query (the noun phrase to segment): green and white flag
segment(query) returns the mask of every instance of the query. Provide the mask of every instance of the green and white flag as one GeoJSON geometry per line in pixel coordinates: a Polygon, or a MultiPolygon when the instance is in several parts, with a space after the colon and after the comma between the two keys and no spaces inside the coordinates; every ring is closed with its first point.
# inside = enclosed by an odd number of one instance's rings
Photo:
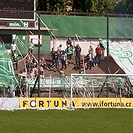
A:
{"type": "Polygon", "coordinates": [[[14,84],[17,84],[18,82],[15,76],[14,70],[11,58],[4,45],[5,44],[1,44],[0,42],[0,86],[4,86],[2,85],[8,86],[10,83],[11,78],[13,80],[14,84]]]}
{"type": "MultiPolygon", "coordinates": [[[[121,69],[127,74],[133,74],[133,42],[129,41],[125,42],[113,42],[109,41],[109,53],[117,64],[118,64],[121,69]]],[[[100,39],[100,41],[107,51],[107,40],[104,40],[100,39]]],[[[133,84],[133,78],[131,75],[129,78],[132,84],[133,84]]]]}

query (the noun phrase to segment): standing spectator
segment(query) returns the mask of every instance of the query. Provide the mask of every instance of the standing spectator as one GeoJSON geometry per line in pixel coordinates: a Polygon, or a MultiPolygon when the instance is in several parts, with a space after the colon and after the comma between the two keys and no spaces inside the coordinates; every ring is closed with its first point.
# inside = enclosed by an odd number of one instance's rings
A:
{"type": "Polygon", "coordinates": [[[61,59],[62,68],[64,69],[68,68],[66,66],[66,62],[67,56],[64,50],[63,52],[62,50],[61,59]]]}
{"type": "Polygon", "coordinates": [[[90,44],[90,47],[88,51],[88,52],[92,52],[91,53],[94,58],[94,51],[92,46],[90,44]]]}
{"type": "Polygon", "coordinates": [[[53,47],[50,53],[52,58],[52,65],[56,64],[55,63],[55,53],[56,51],[54,49],[53,47]]]}
{"type": "Polygon", "coordinates": [[[9,92],[9,96],[10,98],[15,97],[15,86],[12,79],[10,81],[10,85],[8,86],[9,92]]]}
{"type": "Polygon", "coordinates": [[[25,68],[24,70],[20,70],[19,75],[18,73],[18,78],[20,85],[21,83],[24,75],[26,78],[27,74],[25,68]]]}
{"type": "Polygon", "coordinates": [[[34,46],[33,40],[32,38],[28,45],[29,53],[33,54],[34,46]]]}
{"type": "Polygon", "coordinates": [[[15,50],[12,54],[12,58],[13,62],[14,70],[18,70],[18,52],[15,50]]]}
{"type": "Polygon", "coordinates": [[[11,54],[13,54],[16,49],[17,51],[17,46],[15,41],[13,41],[11,45],[11,54]]]}
{"type": "Polygon", "coordinates": [[[55,57],[55,63],[56,71],[58,71],[59,73],[60,69],[60,54],[57,50],[55,53],[54,59],[55,57]]]}
{"type": "Polygon", "coordinates": [[[66,42],[67,47],[68,45],[72,46],[72,40],[69,36],[66,42]]]}
{"type": "Polygon", "coordinates": [[[58,48],[57,46],[57,52],[60,53],[61,53],[62,49],[62,44],[60,44],[58,48]]]}
{"type": "Polygon", "coordinates": [[[90,44],[90,47],[88,51],[90,53],[91,53],[93,60],[92,65],[94,68],[94,50],[92,46],[90,44]]]}
{"type": "Polygon", "coordinates": [[[100,46],[102,49],[101,60],[105,60],[104,54],[105,52],[105,48],[104,47],[100,42],[100,46]]]}
{"type": "Polygon", "coordinates": [[[73,52],[73,48],[69,45],[71,44],[68,44],[66,50],[67,55],[68,63],[71,63],[73,52]]]}
{"type": "Polygon", "coordinates": [[[27,91],[27,84],[26,77],[24,76],[22,77],[21,86],[21,95],[25,97],[28,95],[26,95],[27,91]]]}
{"type": "Polygon", "coordinates": [[[87,69],[86,67],[87,71],[89,67],[89,70],[91,70],[93,65],[93,60],[92,51],[88,51],[88,53],[86,57],[87,59],[87,69]]]}
{"type": "Polygon", "coordinates": [[[100,65],[101,61],[102,47],[101,49],[100,44],[98,44],[96,50],[95,48],[96,54],[96,58],[95,56],[96,60],[96,64],[100,65]]]}
{"type": "Polygon", "coordinates": [[[43,68],[44,67],[40,66],[40,76],[43,77],[44,77],[45,73],[43,68]]]}
{"type": "Polygon", "coordinates": [[[29,73],[31,69],[31,60],[28,58],[26,61],[26,65],[27,73],[29,73]]]}
{"type": "Polygon", "coordinates": [[[80,67],[80,58],[81,52],[81,48],[78,43],[75,48],[75,59],[76,67],[80,67]]]}

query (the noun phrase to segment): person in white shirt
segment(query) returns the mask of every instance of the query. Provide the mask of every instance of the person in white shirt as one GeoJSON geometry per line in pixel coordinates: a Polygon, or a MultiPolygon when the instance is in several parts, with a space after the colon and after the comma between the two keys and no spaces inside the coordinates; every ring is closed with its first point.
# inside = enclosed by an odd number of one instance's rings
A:
{"type": "Polygon", "coordinates": [[[15,41],[13,41],[11,45],[11,53],[13,53],[17,50],[17,46],[15,41]]]}
{"type": "Polygon", "coordinates": [[[34,45],[33,40],[32,38],[28,45],[29,51],[29,53],[33,54],[34,49],[34,45]]]}

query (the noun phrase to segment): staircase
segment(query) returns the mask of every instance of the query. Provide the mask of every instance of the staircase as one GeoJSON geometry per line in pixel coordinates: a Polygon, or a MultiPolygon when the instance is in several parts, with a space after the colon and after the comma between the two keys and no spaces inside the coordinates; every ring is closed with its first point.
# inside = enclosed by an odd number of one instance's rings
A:
{"type": "MultiPolygon", "coordinates": [[[[124,74],[124,72],[115,62],[112,57],[109,57],[109,65],[108,65],[109,67],[107,68],[107,59],[106,57],[104,61],[101,61],[101,65],[93,67],[92,68],[91,70],[84,70],[82,67],[82,72],[83,70],[85,74],[116,74],[114,73],[119,74],[124,74]]],[[[74,64],[70,64],[66,67],[68,68],[64,70],[65,76],[70,76],[72,74],[79,74],[79,72],[80,70],[75,71],[73,68],[74,68],[74,64]]],[[[46,71],[45,77],[46,75],[46,77],[50,75],[53,76],[59,76],[59,73],[58,72],[54,72],[54,70],[50,71],[46,71]]],[[[74,57],[72,61],[73,63],[75,62],[74,59],[74,57]]]]}

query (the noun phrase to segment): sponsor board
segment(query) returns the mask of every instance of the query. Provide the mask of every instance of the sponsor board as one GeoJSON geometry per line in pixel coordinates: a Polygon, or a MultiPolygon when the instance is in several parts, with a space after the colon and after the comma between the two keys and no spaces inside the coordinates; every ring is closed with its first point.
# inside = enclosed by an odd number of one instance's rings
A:
{"type": "MultiPolygon", "coordinates": [[[[131,98],[73,98],[72,101],[72,107],[77,108],[132,108],[133,106],[133,99],[131,98]]],[[[20,108],[25,108],[29,109],[38,108],[36,109],[41,108],[70,108],[70,101],[71,101],[70,99],[62,98],[20,98],[20,108]]]]}
{"type": "Polygon", "coordinates": [[[70,107],[70,99],[58,98],[49,98],[51,99],[47,98],[20,98],[20,108],[66,108],[70,107]]]}

